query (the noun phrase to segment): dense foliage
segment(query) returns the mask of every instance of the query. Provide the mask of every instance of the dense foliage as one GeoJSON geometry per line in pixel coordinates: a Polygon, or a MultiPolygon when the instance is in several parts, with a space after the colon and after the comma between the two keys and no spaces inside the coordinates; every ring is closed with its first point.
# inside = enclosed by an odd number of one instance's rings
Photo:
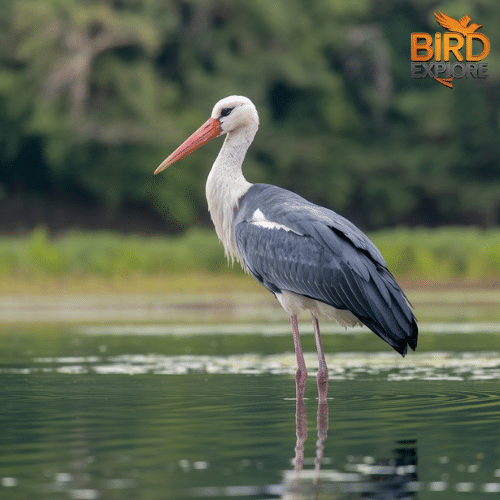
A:
{"type": "Polygon", "coordinates": [[[250,181],[276,183],[343,213],[366,229],[398,224],[419,225],[458,223],[498,224],[500,197],[500,31],[500,4],[492,0],[479,0],[464,7],[464,2],[424,0],[350,0],[292,0],[256,1],[230,0],[3,0],[0,4],[0,221],[3,231],[41,221],[53,227],[78,224],[73,216],[60,217],[60,205],[84,213],[100,207],[106,216],[92,218],[95,224],[113,227],[116,215],[126,209],[163,222],[158,227],[177,230],[207,219],[203,185],[220,140],[153,179],[152,173],[158,163],[207,118],[215,101],[229,94],[247,95],[258,105],[262,127],[246,160],[245,173],[250,181]],[[410,79],[410,33],[414,31],[437,32],[434,9],[456,17],[468,14],[491,40],[487,80],[459,80],[451,90],[431,79],[410,79]]]}

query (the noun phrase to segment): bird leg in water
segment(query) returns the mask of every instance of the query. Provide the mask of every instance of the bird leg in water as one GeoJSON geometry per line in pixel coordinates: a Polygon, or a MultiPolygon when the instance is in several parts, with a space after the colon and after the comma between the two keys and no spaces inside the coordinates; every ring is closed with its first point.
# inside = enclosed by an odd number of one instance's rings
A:
{"type": "Polygon", "coordinates": [[[328,369],[326,363],[325,357],[320,334],[318,319],[311,313],[313,325],[316,346],[318,358],[318,371],[317,375],[318,397],[320,403],[326,402],[327,395],[328,389],[328,369]]]}
{"type": "Polygon", "coordinates": [[[307,376],[307,371],[304,359],[303,354],[300,338],[298,327],[297,316],[292,315],[290,316],[293,334],[294,346],[297,364],[297,369],[295,377],[296,383],[296,394],[297,398],[303,398],[304,396],[306,382],[307,376]]]}

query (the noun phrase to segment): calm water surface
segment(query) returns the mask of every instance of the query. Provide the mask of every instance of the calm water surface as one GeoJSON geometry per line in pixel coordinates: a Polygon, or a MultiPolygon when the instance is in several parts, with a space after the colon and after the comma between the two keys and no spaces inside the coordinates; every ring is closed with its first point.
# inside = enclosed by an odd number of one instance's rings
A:
{"type": "Polygon", "coordinates": [[[318,407],[314,378],[315,360],[312,335],[303,338],[311,373],[304,402],[295,400],[291,336],[233,335],[132,335],[122,332],[34,328],[3,331],[0,340],[0,498],[9,500],[26,499],[198,499],[203,498],[286,499],[479,499],[500,497],[500,343],[497,334],[423,336],[419,352],[400,359],[372,335],[326,336],[324,341],[331,373],[328,406],[318,407]]]}

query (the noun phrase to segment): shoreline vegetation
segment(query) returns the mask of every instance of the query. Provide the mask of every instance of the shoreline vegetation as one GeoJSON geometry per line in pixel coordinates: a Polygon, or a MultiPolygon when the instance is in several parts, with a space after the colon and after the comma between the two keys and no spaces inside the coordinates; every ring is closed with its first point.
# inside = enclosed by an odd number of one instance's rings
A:
{"type": "MultiPolygon", "coordinates": [[[[0,323],[65,323],[112,322],[208,323],[288,321],[279,305],[257,281],[243,273],[238,264],[229,265],[214,231],[194,229],[180,236],[148,236],[107,232],[72,231],[56,237],[50,237],[46,229],[40,227],[25,236],[0,236],[0,323]]],[[[406,293],[420,322],[498,322],[500,318],[500,230],[482,230],[475,228],[446,227],[434,229],[394,229],[368,234],[384,255],[389,267],[406,293]]]]}
{"type": "MultiPolygon", "coordinates": [[[[148,236],[107,232],[71,231],[52,238],[44,227],[39,227],[24,236],[0,236],[0,294],[87,293],[137,293],[228,292],[234,290],[241,292],[260,291],[260,285],[245,275],[238,264],[228,264],[215,234],[208,229],[195,229],[178,236],[148,236]]],[[[405,289],[450,289],[493,288],[500,282],[500,229],[483,230],[471,227],[443,227],[435,229],[421,228],[411,229],[399,228],[370,233],[370,237],[380,250],[386,260],[388,267],[405,289]]]]}

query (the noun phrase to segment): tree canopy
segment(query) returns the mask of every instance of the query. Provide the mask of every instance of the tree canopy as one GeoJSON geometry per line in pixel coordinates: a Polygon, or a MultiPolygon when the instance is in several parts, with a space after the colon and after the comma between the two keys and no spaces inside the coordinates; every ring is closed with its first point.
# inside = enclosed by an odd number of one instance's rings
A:
{"type": "Polygon", "coordinates": [[[215,102],[231,93],[249,96],[260,112],[261,128],[246,159],[245,174],[251,182],[272,182],[334,209],[367,229],[402,224],[411,226],[469,222],[489,227],[500,223],[500,32],[500,4],[491,0],[477,0],[463,13],[463,3],[451,1],[437,7],[436,1],[304,0],[252,1],[230,0],[3,0],[0,9],[0,230],[40,220],[54,227],[79,223],[60,207],[105,214],[89,222],[112,227],[119,213],[159,222],[156,226],[172,231],[208,222],[203,188],[208,171],[220,145],[219,140],[154,179],[154,167],[207,118],[215,102]],[[432,13],[438,8],[456,19],[466,14],[479,24],[491,43],[487,80],[461,79],[450,89],[429,78],[417,80],[410,77],[410,33],[441,31],[432,13]],[[26,206],[36,207],[32,220],[26,217],[26,206]]]}

